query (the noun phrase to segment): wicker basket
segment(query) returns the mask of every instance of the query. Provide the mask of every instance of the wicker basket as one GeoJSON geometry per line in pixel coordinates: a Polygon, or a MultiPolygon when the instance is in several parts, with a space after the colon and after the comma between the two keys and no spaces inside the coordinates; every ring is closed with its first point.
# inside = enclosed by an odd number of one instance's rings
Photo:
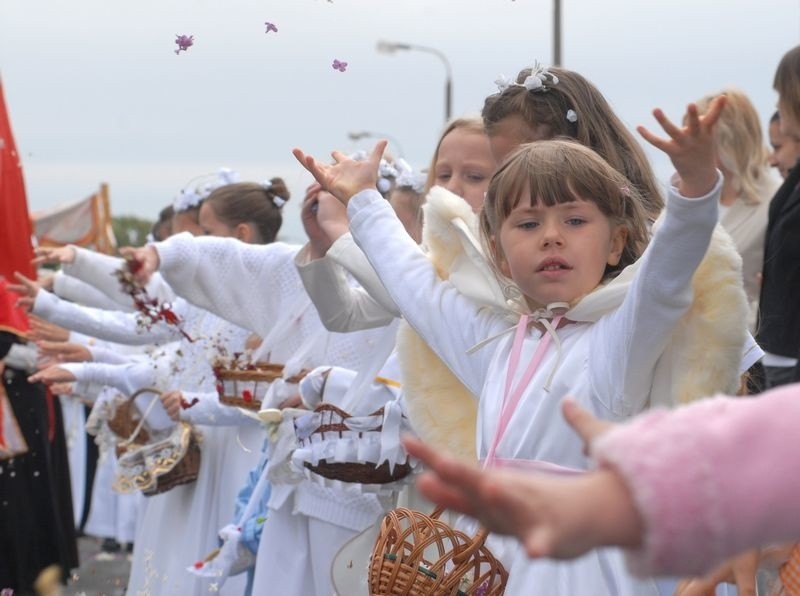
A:
{"type": "MultiPolygon", "coordinates": [[[[329,479],[350,483],[371,484],[386,484],[399,481],[411,474],[412,468],[408,461],[401,464],[395,464],[392,471],[388,462],[384,462],[380,464],[368,462],[330,462],[321,459],[316,465],[309,462],[302,464],[312,472],[329,479]]],[[[331,403],[322,403],[314,409],[314,413],[321,413],[323,421],[311,434],[318,434],[324,440],[327,435],[333,435],[338,438],[342,438],[344,432],[353,432],[345,423],[346,419],[354,417],[331,403]]],[[[364,432],[381,432],[383,424],[379,423],[369,429],[357,432],[360,438],[364,432]]],[[[384,407],[368,415],[379,420],[383,419],[384,407]]],[[[304,447],[305,441],[299,440],[299,445],[304,447]]]]}
{"type": "MultiPolygon", "coordinates": [[[[269,387],[273,381],[282,377],[284,366],[280,364],[270,363],[256,363],[245,369],[229,369],[218,367],[213,370],[217,380],[216,387],[220,402],[226,405],[244,408],[256,411],[261,410],[261,405],[269,387]]],[[[290,383],[297,383],[309,372],[305,369],[298,374],[285,380],[290,383]]]]}
{"type": "Polygon", "coordinates": [[[484,545],[487,533],[483,527],[473,539],[438,519],[444,509],[438,508],[430,515],[399,507],[391,511],[384,517],[369,565],[369,579],[370,595],[375,596],[497,596],[504,594],[508,573],[484,545]]]}
{"type": "MultiPolygon", "coordinates": [[[[190,483],[197,479],[200,464],[201,452],[197,433],[188,422],[180,421],[175,431],[180,439],[180,455],[176,458],[169,456],[156,456],[154,469],[144,471],[133,480],[134,488],[139,488],[146,497],[165,492],[179,485],[190,483]]],[[[138,450],[147,449],[151,440],[150,436],[144,429],[144,417],[139,414],[133,402],[141,394],[147,393],[162,394],[159,390],[152,388],[142,388],[131,394],[126,402],[117,407],[114,417],[114,428],[109,420],[109,426],[121,439],[116,445],[117,456],[122,457],[138,450]],[[116,429],[125,430],[127,434],[120,434],[116,429]]]]}

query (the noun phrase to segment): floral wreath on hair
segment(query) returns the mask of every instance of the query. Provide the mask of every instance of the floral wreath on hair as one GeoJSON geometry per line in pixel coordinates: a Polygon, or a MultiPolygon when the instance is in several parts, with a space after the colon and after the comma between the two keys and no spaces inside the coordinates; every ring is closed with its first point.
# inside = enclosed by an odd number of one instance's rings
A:
{"type": "Polygon", "coordinates": [[[395,183],[398,188],[408,188],[418,194],[422,194],[424,190],[426,181],[425,175],[419,172],[415,172],[408,162],[404,158],[399,158],[395,160],[394,166],[398,173],[395,183]]]}
{"type": "Polygon", "coordinates": [[[549,68],[541,65],[536,61],[531,69],[531,73],[521,84],[501,74],[495,81],[500,93],[512,86],[520,86],[525,88],[532,92],[546,92],[553,86],[558,84],[559,80],[557,76],[549,71],[549,68]]]}
{"type": "MultiPolygon", "coordinates": [[[[399,173],[396,167],[384,159],[381,159],[379,166],[377,188],[381,194],[386,194],[392,187],[393,183],[397,178],[399,173]]],[[[349,156],[352,159],[356,161],[365,161],[367,158],[367,153],[363,150],[359,150],[349,156]]]]}
{"type": "Polygon", "coordinates": [[[223,167],[215,174],[209,175],[213,177],[201,182],[193,186],[191,184],[196,178],[180,191],[180,194],[173,200],[173,207],[176,213],[180,213],[199,206],[213,191],[220,187],[239,182],[240,176],[238,172],[227,167],[223,167]]]}
{"type": "MultiPolygon", "coordinates": [[[[541,92],[546,92],[559,83],[558,77],[549,71],[549,68],[541,65],[537,62],[535,62],[530,74],[521,84],[504,75],[500,75],[495,81],[500,93],[513,86],[525,87],[528,91],[536,93],[541,92]]],[[[568,109],[564,117],[571,123],[575,123],[578,118],[577,113],[572,109],[568,109]]]]}

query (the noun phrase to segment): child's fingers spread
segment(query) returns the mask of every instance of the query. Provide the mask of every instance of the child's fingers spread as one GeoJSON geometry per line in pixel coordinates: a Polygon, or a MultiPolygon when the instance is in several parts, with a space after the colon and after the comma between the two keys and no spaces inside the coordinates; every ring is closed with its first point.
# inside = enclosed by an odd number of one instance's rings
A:
{"type": "Polygon", "coordinates": [[[697,134],[700,129],[700,120],[698,110],[696,104],[690,103],[687,107],[687,114],[686,121],[688,132],[693,135],[697,134]]]}
{"type": "Polygon", "coordinates": [[[346,155],[340,151],[336,150],[331,153],[332,157],[336,163],[341,163],[341,162],[346,160],[347,159],[347,155],[346,155]]]}
{"type": "Polygon", "coordinates": [[[380,139],[373,149],[369,160],[375,163],[379,163],[382,156],[385,151],[388,141],[384,139],[380,139]]]}
{"type": "Polygon", "coordinates": [[[638,126],[637,131],[644,139],[652,145],[659,149],[666,152],[667,146],[668,148],[667,141],[649,131],[648,129],[643,126],[638,126]]]}
{"type": "Polygon", "coordinates": [[[437,504],[449,509],[453,509],[474,517],[477,513],[471,502],[462,491],[452,487],[443,481],[432,472],[427,472],[420,475],[417,481],[417,486],[420,492],[428,499],[437,504]]]}
{"type": "Polygon", "coordinates": [[[681,136],[682,132],[681,128],[676,125],[665,115],[661,109],[657,108],[653,111],[653,115],[667,134],[674,138],[681,136]]]}

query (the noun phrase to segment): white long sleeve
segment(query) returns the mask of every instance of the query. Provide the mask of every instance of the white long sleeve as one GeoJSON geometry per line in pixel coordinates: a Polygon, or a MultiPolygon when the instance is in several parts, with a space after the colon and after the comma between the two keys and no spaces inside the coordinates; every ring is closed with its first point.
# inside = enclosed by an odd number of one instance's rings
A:
{"type": "Polygon", "coordinates": [[[156,369],[150,364],[145,363],[113,364],[85,362],[81,363],[67,363],[61,364],[57,366],[74,374],[77,382],[87,384],[111,386],[125,395],[129,395],[142,388],[156,386],[158,382],[156,369]]]}
{"type": "MultiPolygon", "coordinates": [[[[134,306],[131,296],[123,291],[114,273],[124,265],[124,259],[107,255],[79,247],[72,246],[75,250],[75,258],[73,262],[63,266],[64,274],[77,278],[102,292],[112,301],[126,310],[132,310],[134,306]]],[[[175,297],[174,292],[164,281],[159,274],[152,276],[146,287],[148,294],[161,302],[173,301],[175,297]]]]}
{"type": "Polygon", "coordinates": [[[592,340],[599,357],[590,360],[589,365],[594,387],[601,400],[608,396],[605,406],[618,415],[629,416],[644,408],[650,395],[656,364],[670,340],[674,329],[691,305],[693,298],[692,279],[708,248],[717,219],[717,207],[723,179],[720,174],[714,188],[705,197],[690,199],[681,197],[675,187],[670,188],[664,219],[641,258],[641,265],[620,307],[597,322],[592,331],[592,340]]]}
{"type": "MultiPolygon", "coordinates": [[[[328,256],[313,260],[308,260],[308,251],[305,246],[298,254],[295,260],[300,277],[307,292],[313,301],[323,323],[328,330],[338,332],[347,332],[380,327],[390,324],[399,314],[395,306],[393,311],[388,311],[366,291],[360,287],[355,287],[348,283],[344,268],[335,262],[328,256]]],[[[371,267],[360,249],[353,245],[367,266],[371,271],[371,267]]]]}
{"type": "MultiPolygon", "coordinates": [[[[166,343],[180,338],[180,332],[178,328],[159,321],[149,329],[142,328],[136,313],[117,311],[107,311],[77,305],[63,300],[44,290],[40,290],[37,294],[32,313],[63,327],[105,340],[119,343],[139,345],[155,343],[166,343]]],[[[173,310],[180,317],[184,302],[179,299],[173,305],[173,310]]]]}
{"type": "Polygon", "coordinates": [[[242,327],[254,331],[264,338],[264,330],[269,330],[276,322],[276,317],[282,313],[282,297],[295,295],[300,281],[292,260],[300,247],[279,243],[264,245],[246,244],[231,238],[195,237],[183,232],[153,245],[159,253],[161,273],[176,293],[190,302],[242,327]]]}
{"type": "Polygon", "coordinates": [[[59,297],[72,302],[86,306],[108,310],[132,310],[132,305],[128,305],[127,308],[111,299],[104,293],[87,283],[78,278],[67,275],[61,270],[54,275],[53,292],[59,297]]]}

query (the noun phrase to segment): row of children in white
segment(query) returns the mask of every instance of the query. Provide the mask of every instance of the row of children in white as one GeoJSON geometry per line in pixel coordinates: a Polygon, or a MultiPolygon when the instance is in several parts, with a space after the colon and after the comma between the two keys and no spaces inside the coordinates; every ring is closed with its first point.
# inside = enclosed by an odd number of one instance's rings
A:
{"type": "MultiPolygon", "coordinates": [[[[662,204],[643,154],[599,96],[609,118],[592,119],[571,90],[583,88],[594,98],[600,94],[575,72],[539,69],[520,78],[541,77],[546,92],[520,85],[499,95],[523,94],[534,102],[566,102],[564,122],[539,123],[518,113],[502,116],[485,135],[481,126],[448,128],[436,150],[429,179],[462,196],[479,215],[489,257],[483,260],[469,209],[452,226],[465,244],[438,271],[419,247],[419,218],[405,217],[401,201],[390,206],[375,190],[383,142],[361,163],[336,153],[331,167],[295,152],[323,187],[310,187],[303,211],[310,242],[304,251],[279,243],[263,245],[181,235],[137,251],[145,280],[158,269],[172,292],[188,301],[174,300],[190,337],[215,337],[221,329],[246,329],[264,339],[271,360],[285,362],[288,375],[303,368],[340,366],[369,376],[398,377],[391,353],[396,317],[401,315],[479,401],[476,424],[457,423],[436,415],[417,417],[420,435],[472,435],[460,445],[490,466],[524,459],[538,468],[583,470],[588,464],[580,444],[560,419],[559,404],[570,393],[598,416],[619,421],[656,402],[676,401],[668,355],[675,331],[692,303],[692,278],[712,240],[721,178],[716,170],[712,132],[725,100],[717,99],[703,117],[690,105],[684,128],[655,113],[669,138],[661,139],[642,129],[644,138],[669,154],[681,179],[671,191],[665,213],[650,241],[649,225],[662,204]],[[606,146],[595,146],[611,165],[577,142],[557,141],[528,145],[510,156],[488,182],[497,162],[522,141],[546,139],[564,132],[580,141],[593,129],[606,146]],[[331,194],[348,208],[350,237],[340,209],[331,194]],[[287,317],[291,333],[272,334],[287,317]],[[323,323],[345,333],[326,333],[323,323]]],[[[204,413],[202,432],[213,435],[217,415],[234,429],[218,442],[204,440],[204,468],[197,483],[150,498],[141,523],[129,590],[172,594],[176,584],[192,593],[209,588],[241,593],[241,585],[190,584],[183,568],[214,547],[216,531],[230,520],[233,499],[228,489],[245,480],[243,451],[227,451],[249,421],[234,419],[215,403],[209,370],[175,375],[158,356],[156,370],[142,365],[57,367],[34,376],[44,381],[100,381],[129,393],[145,383],[183,391],[184,399],[198,397],[198,409],[179,412],[184,419],[204,413]]],[[[287,476],[281,482],[282,457],[272,458],[278,444],[267,441],[262,462],[273,482],[254,570],[254,593],[331,594],[330,565],[345,540],[374,523],[391,504],[391,499],[287,476]]],[[[508,594],[656,593],[665,586],[629,575],[619,550],[597,550],[574,562],[530,561],[516,543],[494,545],[510,568],[508,594]]],[[[727,390],[758,356],[739,316],[739,329],[727,329],[728,357],[714,381],[727,390]]],[[[120,341],[146,335],[136,326],[109,337],[122,315],[106,318],[84,311],[87,333],[120,341]]],[[[322,396],[365,414],[397,396],[384,388],[371,400],[343,391],[322,396]]],[[[40,291],[32,302],[34,311],[71,327],[79,316],[40,291]]],[[[179,368],[206,360],[211,346],[174,336],[181,344],[174,361],[179,368]]],[[[234,236],[239,223],[213,221],[212,202],[200,207],[207,226],[234,236]]],[[[319,393],[319,368],[299,390],[312,406],[319,393]]],[[[237,333],[232,352],[243,346],[245,333],[237,333]]],[[[72,273],[83,258],[94,259],[79,250],[72,273]]],[[[427,396],[435,407],[448,397],[427,396]]],[[[102,271],[95,261],[88,269],[102,271]]]]}

